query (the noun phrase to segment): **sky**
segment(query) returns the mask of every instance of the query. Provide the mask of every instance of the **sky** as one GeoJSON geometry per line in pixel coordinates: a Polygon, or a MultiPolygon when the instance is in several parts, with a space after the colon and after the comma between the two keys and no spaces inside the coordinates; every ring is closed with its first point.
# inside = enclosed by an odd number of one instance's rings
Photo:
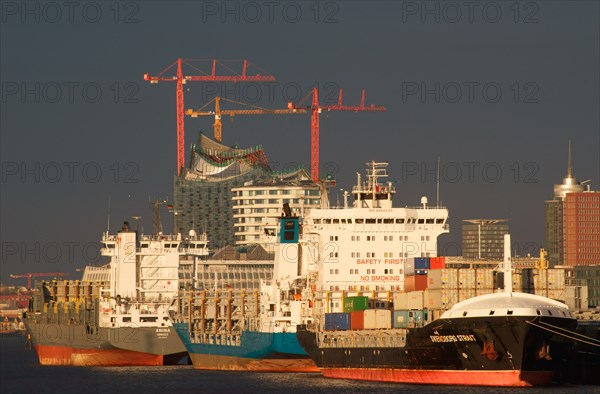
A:
{"type": "MultiPolygon", "coordinates": [[[[592,1],[477,1],[473,2],[403,1],[260,1],[256,2],[186,1],[85,1],[81,2],[1,1],[0,39],[1,121],[0,282],[24,284],[24,280],[10,280],[8,275],[30,272],[66,272],[75,280],[85,265],[105,262],[98,254],[98,241],[105,230],[116,232],[123,221],[140,215],[139,226],[150,232],[153,223],[149,199],[172,199],[172,182],[176,167],[175,83],[148,84],[143,78],[144,73],[158,74],[178,58],[236,60],[224,63],[239,72],[242,58],[252,63],[251,71],[275,75],[277,83],[231,84],[191,82],[185,85],[185,108],[200,108],[216,95],[266,108],[285,108],[288,101],[310,100],[311,86],[319,85],[321,104],[334,104],[341,86],[345,105],[358,105],[362,89],[367,89],[366,103],[386,106],[386,113],[331,112],[320,115],[320,174],[332,174],[338,181],[332,192],[332,203],[343,202],[340,189],[350,189],[368,161],[389,161],[389,180],[395,182],[397,206],[417,206],[422,195],[436,202],[435,166],[440,159],[440,200],[450,210],[450,234],[439,238],[441,254],[455,254],[460,243],[462,219],[508,218],[514,248],[518,255],[535,254],[544,241],[544,201],[552,197],[552,189],[567,173],[567,141],[572,140],[574,175],[598,191],[600,178],[599,41],[600,2],[592,1]]],[[[280,170],[300,165],[310,169],[310,115],[224,118],[223,143],[243,147],[262,145],[273,168],[280,170]]],[[[185,119],[186,153],[201,131],[212,135],[212,118],[185,119]]],[[[167,232],[172,229],[172,215],[162,211],[167,232]]]]}

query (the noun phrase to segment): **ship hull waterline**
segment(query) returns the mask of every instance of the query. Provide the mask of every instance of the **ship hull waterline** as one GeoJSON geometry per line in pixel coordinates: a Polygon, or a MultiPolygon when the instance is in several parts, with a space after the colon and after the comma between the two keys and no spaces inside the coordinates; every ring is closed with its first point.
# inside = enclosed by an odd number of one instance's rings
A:
{"type": "Polygon", "coordinates": [[[456,371],[434,370],[390,369],[366,368],[322,368],[321,373],[328,378],[402,383],[419,384],[452,385],[521,387],[547,385],[551,383],[555,373],[544,371],[509,371],[505,370],[491,371],[472,371],[468,370],[456,371]]]}
{"type": "Polygon", "coordinates": [[[184,323],[176,323],[173,325],[187,349],[195,369],[208,370],[271,372],[319,372],[318,368],[298,344],[295,333],[285,333],[243,332],[240,345],[225,345],[194,343],[190,340],[188,325],[184,323]]]}
{"type": "Polygon", "coordinates": [[[86,366],[155,366],[179,364],[187,358],[187,351],[172,327],[147,327],[99,328],[95,334],[88,334],[86,325],[70,324],[33,323],[26,321],[26,326],[41,365],[86,366]]]}

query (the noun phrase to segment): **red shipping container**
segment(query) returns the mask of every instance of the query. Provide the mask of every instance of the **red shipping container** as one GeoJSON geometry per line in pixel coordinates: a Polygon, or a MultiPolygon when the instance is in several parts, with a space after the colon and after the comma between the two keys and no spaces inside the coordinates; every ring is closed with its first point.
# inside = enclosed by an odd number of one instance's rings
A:
{"type": "Polygon", "coordinates": [[[425,290],[427,289],[427,275],[412,275],[410,276],[405,276],[404,291],[407,292],[425,290]]]}
{"type": "Polygon", "coordinates": [[[430,269],[444,269],[445,267],[445,257],[441,256],[443,257],[431,257],[430,260],[430,269]]]}
{"type": "Polygon", "coordinates": [[[351,330],[363,330],[364,328],[364,311],[355,311],[350,313],[350,324],[351,330]]]}

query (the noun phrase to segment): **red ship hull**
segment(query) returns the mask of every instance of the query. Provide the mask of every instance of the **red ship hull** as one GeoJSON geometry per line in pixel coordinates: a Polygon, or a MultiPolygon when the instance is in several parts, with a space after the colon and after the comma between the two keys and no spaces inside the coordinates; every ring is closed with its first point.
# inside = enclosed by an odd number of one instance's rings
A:
{"type": "Polygon", "coordinates": [[[40,364],[45,365],[93,366],[156,366],[163,365],[163,356],[119,349],[81,349],[68,347],[58,346],[37,345],[35,348],[39,358],[40,364]]]}
{"type": "Polygon", "coordinates": [[[458,385],[481,386],[505,386],[514,387],[537,386],[549,384],[554,376],[554,372],[514,371],[503,370],[493,371],[479,371],[465,370],[459,371],[392,369],[362,368],[323,368],[322,372],[324,376],[331,378],[337,378],[357,380],[378,381],[417,384],[458,385]]]}

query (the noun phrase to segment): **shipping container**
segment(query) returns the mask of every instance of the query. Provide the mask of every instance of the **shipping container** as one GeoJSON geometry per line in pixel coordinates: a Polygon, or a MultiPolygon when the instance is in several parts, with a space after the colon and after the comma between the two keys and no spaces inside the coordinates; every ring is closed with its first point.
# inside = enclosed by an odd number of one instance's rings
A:
{"type": "Polygon", "coordinates": [[[458,269],[448,268],[442,270],[442,288],[456,289],[459,285],[458,284],[458,269]]]}
{"type": "Polygon", "coordinates": [[[414,260],[414,266],[415,270],[428,270],[430,267],[430,259],[427,257],[415,257],[414,260]]]}
{"type": "Polygon", "coordinates": [[[369,305],[368,309],[392,309],[393,305],[393,303],[389,301],[385,300],[376,300],[370,299],[369,301],[369,305]]]}
{"type": "Polygon", "coordinates": [[[408,294],[408,308],[406,309],[413,310],[422,310],[424,307],[424,291],[413,291],[409,293],[408,294]]]}
{"type": "Polygon", "coordinates": [[[392,327],[391,318],[391,313],[389,310],[377,309],[368,309],[363,311],[364,317],[364,329],[388,329],[392,327]]]}
{"type": "Polygon", "coordinates": [[[461,287],[458,291],[458,302],[462,301],[467,300],[476,296],[476,293],[475,288],[463,288],[461,287]]]}
{"type": "Polygon", "coordinates": [[[407,275],[414,275],[415,268],[415,264],[414,259],[413,257],[406,259],[404,266],[404,274],[407,275]]]}
{"type": "Polygon", "coordinates": [[[477,268],[476,271],[476,286],[479,290],[479,288],[489,289],[494,287],[494,270],[490,268],[477,268]]]}
{"type": "Polygon", "coordinates": [[[462,289],[463,287],[470,288],[475,288],[476,280],[476,274],[475,269],[469,268],[467,269],[459,269],[458,272],[458,279],[459,285],[462,289]]]}
{"type": "Polygon", "coordinates": [[[427,288],[427,275],[414,275],[410,276],[405,276],[405,280],[404,287],[405,292],[409,292],[413,291],[424,290],[427,288]]]}
{"type": "Polygon", "coordinates": [[[563,289],[550,289],[549,291],[548,289],[548,293],[547,297],[553,299],[563,302],[566,300],[566,291],[563,289]]]}
{"type": "Polygon", "coordinates": [[[362,311],[354,311],[350,313],[350,326],[351,330],[363,330],[364,328],[364,311],[360,310],[362,311]]]}
{"type": "Polygon", "coordinates": [[[394,292],[393,295],[393,305],[394,309],[402,310],[407,309],[408,309],[408,293],[404,292],[394,292]]]}
{"type": "Polygon", "coordinates": [[[427,281],[427,288],[433,290],[442,288],[442,276],[443,270],[433,270],[433,269],[428,272],[427,281]]]}
{"type": "Polygon", "coordinates": [[[423,307],[427,309],[441,309],[445,306],[442,302],[442,289],[428,289],[424,291],[423,298],[423,307]]]}
{"type": "Polygon", "coordinates": [[[393,328],[403,328],[414,327],[418,325],[422,325],[427,319],[426,311],[422,310],[399,310],[393,312],[393,328]]]}
{"type": "Polygon", "coordinates": [[[325,330],[350,330],[350,313],[325,313],[325,330]]]}
{"type": "Polygon", "coordinates": [[[431,257],[430,260],[430,270],[437,270],[444,269],[445,267],[445,257],[441,256],[443,257],[431,257]]]}
{"type": "Polygon", "coordinates": [[[494,293],[494,289],[490,287],[486,288],[482,287],[477,287],[475,290],[477,296],[482,295],[484,295],[494,293]]]}
{"type": "Polygon", "coordinates": [[[365,296],[356,296],[352,297],[345,297],[344,299],[343,308],[344,312],[349,313],[349,312],[358,311],[364,310],[369,308],[369,297],[365,296]]]}
{"type": "Polygon", "coordinates": [[[413,317],[412,311],[404,310],[395,310],[393,313],[393,327],[396,328],[407,328],[413,320],[412,319],[412,315],[413,317]]]}

